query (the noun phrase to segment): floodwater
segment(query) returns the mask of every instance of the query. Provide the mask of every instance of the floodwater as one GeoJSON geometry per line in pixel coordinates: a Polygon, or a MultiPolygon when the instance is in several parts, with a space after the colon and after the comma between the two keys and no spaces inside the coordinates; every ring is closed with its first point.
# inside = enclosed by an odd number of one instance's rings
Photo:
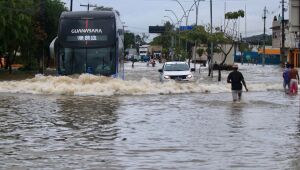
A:
{"type": "Polygon", "coordinates": [[[145,63],[136,63],[134,69],[129,62],[126,66],[126,81],[88,75],[83,75],[71,77],[58,77],[38,75],[34,78],[20,81],[0,81],[0,169],[141,169],[264,169],[300,169],[300,102],[299,95],[289,96],[282,91],[282,69],[277,66],[266,66],[246,65],[240,66],[240,70],[244,75],[250,92],[244,92],[242,102],[233,104],[229,86],[225,81],[229,72],[222,71],[222,82],[217,82],[217,72],[214,72],[214,79],[207,77],[207,68],[197,69],[195,75],[197,80],[193,83],[160,83],[157,70],[161,65],[154,67],[147,67],[145,63]]]}

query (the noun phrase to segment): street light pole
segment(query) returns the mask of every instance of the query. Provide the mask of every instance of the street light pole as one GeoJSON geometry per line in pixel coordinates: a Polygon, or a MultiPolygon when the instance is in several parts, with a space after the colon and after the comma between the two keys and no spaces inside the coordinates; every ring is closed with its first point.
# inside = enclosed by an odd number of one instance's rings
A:
{"type": "Polygon", "coordinates": [[[194,4],[192,4],[196,6],[196,25],[197,27],[198,19],[198,14],[199,8],[198,10],[200,1],[206,1],[204,0],[194,0],[194,4]]]}
{"type": "MultiPolygon", "coordinates": [[[[179,31],[181,24],[181,20],[179,20],[177,16],[173,10],[168,9],[164,10],[167,11],[172,12],[176,19],[179,26],[178,25],[179,29],[178,27],[178,33],[180,33],[180,29],[179,31]]],[[[178,35],[178,46],[180,50],[180,38],[178,35]]],[[[173,59],[173,54],[172,56],[172,61],[173,59]]],[[[175,41],[176,43],[176,38],[175,41]]]]}
{"type": "MultiPolygon", "coordinates": [[[[176,45],[176,40],[173,34],[171,37],[171,45],[172,51],[176,45]]],[[[174,23],[172,18],[168,16],[164,16],[165,18],[169,18],[170,19],[172,23],[172,28],[173,26],[176,30],[176,27],[174,23]]],[[[173,54],[171,59],[173,60],[173,54]]]]}
{"type": "Polygon", "coordinates": [[[181,25],[180,24],[179,20],[176,14],[173,10],[167,9],[164,10],[167,11],[172,12],[172,13],[175,17],[177,21],[177,24],[181,25]]]}
{"type": "MultiPolygon", "coordinates": [[[[188,19],[191,11],[193,11],[193,10],[191,7],[190,9],[186,11],[187,15],[186,17],[185,15],[186,19],[186,27],[188,24],[188,19]]],[[[191,6],[193,7],[195,5],[191,6]]]]}
{"type": "Polygon", "coordinates": [[[175,1],[179,4],[183,11],[184,15],[182,16],[186,16],[186,12],[183,6],[179,1],[180,0],[172,0],[175,1]]]}
{"type": "MultiPolygon", "coordinates": [[[[191,6],[194,6],[195,4],[196,10],[196,26],[197,28],[198,20],[198,13],[199,9],[198,11],[200,1],[205,1],[203,0],[194,0],[194,4],[191,6]]],[[[197,40],[196,42],[195,40],[194,45],[195,43],[194,48],[193,56],[194,60],[194,67],[196,70],[196,54],[197,48],[198,44],[197,46],[197,40]]],[[[199,68],[199,74],[200,72],[201,62],[199,68]]],[[[201,57],[200,55],[199,57],[201,57]]]]}
{"type": "MultiPolygon", "coordinates": [[[[183,17],[180,19],[182,20],[184,16],[185,18],[186,16],[186,25],[187,27],[187,22],[188,18],[187,18],[186,12],[183,6],[179,1],[180,0],[174,0],[172,1],[176,1],[180,6],[183,11],[183,17]]],[[[187,55],[187,41],[185,41],[185,45],[186,51],[185,49],[187,55]]],[[[180,36],[179,38],[179,43],[180,41],[180,36]]]]}

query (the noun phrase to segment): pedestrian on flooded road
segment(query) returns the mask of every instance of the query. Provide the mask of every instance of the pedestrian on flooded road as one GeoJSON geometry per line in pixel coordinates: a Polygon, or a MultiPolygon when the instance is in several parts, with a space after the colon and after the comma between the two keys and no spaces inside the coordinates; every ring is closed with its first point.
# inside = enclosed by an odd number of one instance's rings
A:
{"type": "Polygon", "coordinates": [[[298,92],[299,76],[297,68],[294,68],[294,67],[293,63],[291,66],[291,70],[289,71],[290,83],[290,93],[293,94],[297,93],[298,92]]]}
{"type": "Polygon", "coordinates": [[[289,93],[290,89],[290,66],[287,62],[286,67],[283,72],[282,77],[283,75],[283,83],[284,91],[287,93],[289,93]]]}
{"type": "Polygon", "coordinates": [[[135,59],[133,54],[131,57],[132,64],[132,68],[134,68],[135,59]]]}
{"type": "Polygon", "coordinates": [[[231,87],[233,100],[235,103],[237,100],[240,101],[242,96],[242,85],[244,85],[246,91],[248,91],[246,84],[244,80],[243,74],[242,73],[238,71],[238,65],[236,64],[232,65],[233,71],[229,73],[228,77],[227,78],[227,83],[231,83],[231,87]]]}

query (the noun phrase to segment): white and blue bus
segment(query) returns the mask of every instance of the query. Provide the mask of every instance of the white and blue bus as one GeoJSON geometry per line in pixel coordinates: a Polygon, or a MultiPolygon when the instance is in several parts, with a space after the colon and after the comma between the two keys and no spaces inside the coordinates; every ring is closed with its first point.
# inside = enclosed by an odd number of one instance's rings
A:
{"type": "Polygon", "coordinates": [[[57,38],[53,40],[50,46],[51,55],[55,58],[57,66],[57,71],[59,75],[66,75],[88,73],[92,74],[124,78],[124,30],[118,14],[114,11],[78,11],[76,12],[63,12],[60,17],[58,32],[57,38]]]}

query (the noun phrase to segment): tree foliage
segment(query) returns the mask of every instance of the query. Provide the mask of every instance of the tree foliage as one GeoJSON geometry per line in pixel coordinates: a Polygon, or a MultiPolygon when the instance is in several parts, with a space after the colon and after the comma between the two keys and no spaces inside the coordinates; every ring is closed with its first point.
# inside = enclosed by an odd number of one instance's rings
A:
{"type": "Polygon", "coordinates": [[[239,18],[243,18],[244,16],[244,12],[243,10],[240,10],[232,12],[227,12],[225,15],[225,19],[227,20],[226,25],[223,32],[225,33],[227,37],[231,37],[233,39],[238,39],[239,36],[237,30],[238,30],[237,28],[238,26],[237,21],[239,18]]]}
{"type": "MultiPolygon", "coordinates": [[[[101,6],[97,7],[96,7],[92,10],[97,11],[113,11],[114,9],[112,7],[108,7],[101,6]]],[[[120,16],[120,15],[119,11],[115,10],[117,14],[120,16]]]]}
{"type": "Polygon", "coordinates": [[[140,34],[142,35],[135,35],[135,44],[138,46],[147,44],[146,41],[149,37],[150,36],[144,33],[140,34]]]}
{"type": "Polygon", "coordinates": [[[195,43],[194,42],[196,41],[201,44],[201,43],[206,44],[208,41],[209,37],[209,33],[206,31],[204,26],[194,26],[194,28],[193,29],[189,31],[185,31],[181,34],[181,38],[189,42],[195,43]]]}
{"type": "Polygon", "coordinates": [[[170,22],[166,22],[164,26],[165,28],[165,32],[160,34],[159,36],[155,37],[151,43],[151,45],[161,45],[163,49],[162,49],[164,56],[169,56],[169,51],[172,47],[172,41],[174,45],[174,43],[177,38],[178,35],[174,32],[174,27],[170,22]]]}
{"type": "Polygon", "coordinates": [[[134,33],[129,32],[125,32],[124,37],[124,47],[125,49],[129,48],[136,47],[135,41],[135,37],[134,33]]]}
{"type": "Polygon", "coordinates": [[[31,12],[30,14],[29,11],[33,11],[33,1],[31,0],[25,1],[12,0],[8,1],[0,1],[0,7],[1,19],[0,26],[1,30],[0,35],[1,35],[0,42],[0,47],[1,53],[6,53],[6,65],[5,67],[11,71],[11,64],[14,60],[17,52],[22,44],[26,42],[29,37],[28,36],[32,22],[31,12]]]}
{"type": "Polygon", "coordinates": [[[240,11],[231,12],[227,12],[225,15],[225,19],[231,20],[232,19],[237,19],[241,17],[242,19],[244,16],[245,15],[243,10],[238,10],[240,11]]]}
{"type": "Polygon", "coordinates": [[[23,64],[33,63],[37,63],[32,60],[35,59],[39,59],[43,51],[48,57],[47,53],[49,48],[49,45],[52,40],[57,34],[58,22],[61,12],[66,10],[63,3],[58,0],[28,0],[24,1],[16,0],[11,0],[7,1],[0,1],[0,36],[1,34],[0,43],[0,55],[5,55],[6,57],[7,68],[11,69],[11,64],[14,63],[17,52],[21,52],[21,57],[20,61],[26,62],[23,64]]]}

